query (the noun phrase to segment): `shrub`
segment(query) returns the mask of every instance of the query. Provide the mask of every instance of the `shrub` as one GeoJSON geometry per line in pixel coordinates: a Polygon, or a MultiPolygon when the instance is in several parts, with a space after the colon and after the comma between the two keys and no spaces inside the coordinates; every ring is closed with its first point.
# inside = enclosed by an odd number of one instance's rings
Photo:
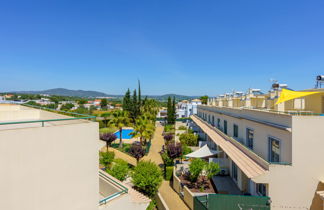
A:
{"type": "Polygon", "coordinates": [[[219,164],[213,162],[209,162],[211,163],[207,164],[205,169],[207,177],[209,178],[207,179],[211,179],[212,177],[220,172],[220,168],[219,164]]]}
{"type": "Polygon", "coordinates": [[[174,132],[174,125],[167,124],[166,126],[165,124],[164,131],[167,132],[174,132]]]}
{"type": "Polygon", "coordinates": [[[152,200],[149,205],[146,209],[147,210],[155,210],[156,208],[156,201],[154,200],[152,200]]]}
{"type": "Polygon", "coordinates": [[[100,133],[115,133],[118,129],[115,127],[103,127],[105,128],[100,128],[100,133]]]}
{"type": "Polygon", "coordinates": [[[101,134],[100,135],[100,139],[106,142],[106,148],[108,152],[108,148],[111,144],[111,143],[117,139],[117,136],[113,133],[103,133],[101,134]]]}
{"type": "Polygon", "coordinates": [[[165,153],[165,152],[161,154],[161,156],[163,160],[165,166],[173,166],[174,164],[173,160],[169,157],[167,153],[165,153]]]}
{"type": "Polygon", "coordinates": [[[127,162],[121,159],[116,159],[114,162],[114,163],[110,169],[106,171],[114,177],[121,181],[124,181],[126,179],[129,172],[129,167],[127,162]]]}
{"type": "Polygon", "coordinates": [[[142,158],[145,154],[145,150],[141,144],[136,142],[135,141],[129,149],[129,152],[135,159],[136,157],[137,163],[141,157],[142,158]]]}
{"type": "Polygon", "coordinates": [[[172,140],[173,139],[173,135],[170,133],[166,133],[168,134],[164,135],[164,140],[168,142],[172,140]]]}
{"type": "Polygon", "coordinates": [[[187,130],[187,127],[185,126],[180,126],[179,125],[178,130],[187,130]]]}
{"type": "Polygon", "coordinates": [[[196,158],[198,159],[194,159],[189,165],[190,177],[191,182],[196,182],[199,176],[206,165],[207,163],[203,160],[199,158],[196,158]]]}
{"type": "Polygon", "coordinates": [[[177,144],[171,143],[167,145],[167,153],[170,158],[173,159],[177,158],[182,156],[182,147],[180,143],[175,143],[177,144]]]}
{"type": "Polygon", "coordinates": [[[192,152],[192,149],[186,145],[182,145],[182,150],[183,156],[184,156],[192,152]]]}
{"type": "Polygon", "coordinates": [[[104,166],[105,168],[109,168],[114,159],[115,155],[114,152],[100,152],[99,155],[99,160],[100,164],[104,166]]]}
{"type": "Polygon", "coordinates": [[[165,169],[165,180],[169,180],[167,181],[171,180],[173,173],[173,166],[167,166],[165,169]]]}
{"type": "Polygon", "coordinates": [[[132,175],[132,182],[137,190],[138,190],[146,195],[150,197],[153,197],[156,193],[162,181],[162,175],[161,171],[156,164],[150,161],[141,161],[134,169],[134,171],[132,175]]]}
{"type": "Polygon", "coordinates": [[[180,135],[179,139],[181,143],[186,145],[189,146],[196,146],[198,142],[198,136],[194,134],[190,133],[184,133],[180,135]]]}

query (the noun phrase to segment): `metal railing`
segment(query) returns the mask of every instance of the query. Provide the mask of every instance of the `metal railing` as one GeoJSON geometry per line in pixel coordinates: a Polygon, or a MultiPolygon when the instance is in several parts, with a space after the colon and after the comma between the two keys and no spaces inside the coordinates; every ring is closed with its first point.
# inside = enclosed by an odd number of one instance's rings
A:
{"type": "Polygon", "coordinates": [[[20,104],[23,106],[44,110],[59,114],[65,114],[69,116],[73,116],[75,117],[63,118],[56,119],[38,120],[19,121],[11,122],[0,122],[0,125],[7,125],[18,124],[37,123],[41,123],[42,127],[44,127],[45,123],[48,122],[60,121],[75,120],[86,119],[90,119],[95,120],[96,116],[81,114],[73,112],[61,111],[44,107],[37,106],[25,104],[20,104]],[[79,116],[77,117],[74,116],[79,116]]]}
{"type": "Polygon", "coordinates": [[[100,200],[99,203],[100,205],[105,204],[110,200],[121,195],[125,193],[128,193],[128,188],[119,183],[108,176],[101,171],[99,169],[99,177],[100,177],[106,181],[113,184],[114,185],[121,189],[121,191],[114,193],[113,194],[106,197],[100,200]]]}

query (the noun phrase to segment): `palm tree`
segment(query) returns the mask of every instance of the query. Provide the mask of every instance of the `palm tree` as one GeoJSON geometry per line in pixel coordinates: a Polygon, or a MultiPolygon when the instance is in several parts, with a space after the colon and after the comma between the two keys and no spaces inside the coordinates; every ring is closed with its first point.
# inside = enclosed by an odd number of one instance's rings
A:
{"type": "Polygon", "coordinates": [[[120,133],[120,140],[119,147],[122,148],[122,128],[129,125],[130,121],[130,119],[128,113],[129,112],[118,110],[112,113],[113,118],[110,120],[109,124],[114,126],[118,128],[120,133]]]}
{"type": "Polygon", "coordinates": [[[107,127],[107,125],[109,118],[111,115],[111,113],[110,112],[106,112],[102,114],[101,115],[102,119],[103,118],[102,122],[103,122],[105,127],[107,127]]]}
{"type": "Polygon", "coordinates": [[[135,124],[134,131],[132,134],[135,136],[133,137],[139,137],[141,145],[143,144],[143,141],[147,135],[147,130],[150,129],[152,123],[148,118],[146,115],[142,115],[137,119],[135,124]]]}

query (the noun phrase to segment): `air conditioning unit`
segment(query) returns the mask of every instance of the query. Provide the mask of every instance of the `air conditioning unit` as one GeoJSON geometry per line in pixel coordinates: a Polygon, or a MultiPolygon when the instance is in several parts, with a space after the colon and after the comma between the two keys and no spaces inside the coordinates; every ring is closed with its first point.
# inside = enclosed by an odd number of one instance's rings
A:
{"type": "Polygon", "coordinates": [[[229,175],[229,170],[226,168],[221,168],[219,174],[217,175],[224,176],[229,175]]]}

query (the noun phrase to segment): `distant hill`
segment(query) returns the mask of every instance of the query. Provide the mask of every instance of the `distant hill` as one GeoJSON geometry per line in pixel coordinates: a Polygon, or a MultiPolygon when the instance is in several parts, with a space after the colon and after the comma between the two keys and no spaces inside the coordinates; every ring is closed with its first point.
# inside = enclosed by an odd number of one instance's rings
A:
{"type": "Polygon", "coordinates": [[[14,93],[27,94],[43,94],[54,95],[65,96],[84,97],[110,97],[115,95],[109,95],[105,93],[96,91],[75,90],[71,90],[63,88],[54,88],[56,89],[51,89],[39,91],[14,91],[14,93]]]}
{"type": "MultiPolygon", "coordinates": [[[[83,97],[113,97],[120,98],[124,96],[122,95],[117,95],[107,94],[102,92],[86,90],[73,90],[62,88],[53,88],[55,89],[51,89],[39,91],[13,91],[9,93],[28,94],[44,94],[53,95],[64,96],[83,97]]],[[[166,101],[170,95],[171,98],[175,97],[177,101],[182,100],[188,100],[196,98],[199,98],[199,96],[189,96],[174,94],[166,94],[162,95],[147,95],[148,98],[153,98],[160,101],[166,101]]],[[[145,98],[145,95],[141,96],[145,98]]]]}

